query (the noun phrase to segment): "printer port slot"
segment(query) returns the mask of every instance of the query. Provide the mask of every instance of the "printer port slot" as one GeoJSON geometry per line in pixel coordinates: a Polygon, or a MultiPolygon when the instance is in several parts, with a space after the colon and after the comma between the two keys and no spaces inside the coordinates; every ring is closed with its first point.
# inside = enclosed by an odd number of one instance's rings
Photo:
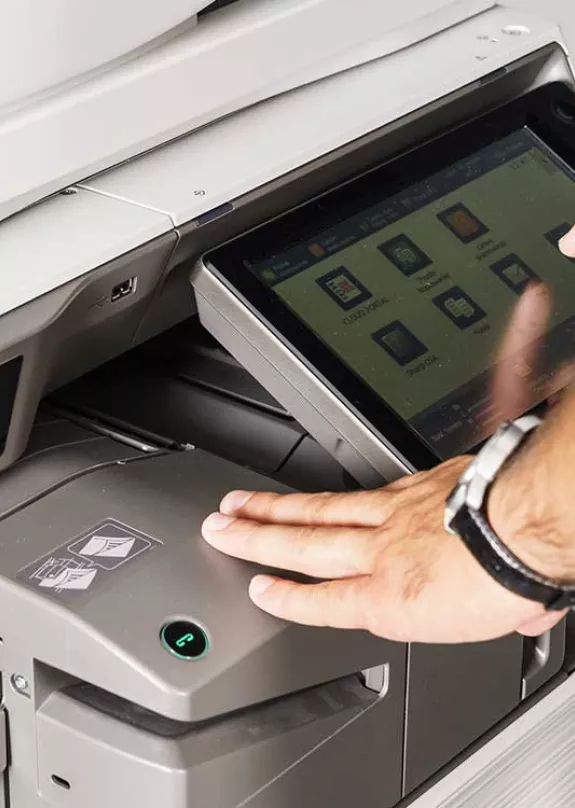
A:
{"type": "Polygon", "coordinates": [[[111,302],[114,303],[132,294],[136,291],[137,283],[137,277],[132,277],[125,280],[113,287],[111,295],[111,302]]]}
{"type": "Polygon", "coordinates": [[[63,778],[53,774],[51,778],[53,784],[59,787],[69,791],[71,786],[70,787],[70,782],[63,778]]]}

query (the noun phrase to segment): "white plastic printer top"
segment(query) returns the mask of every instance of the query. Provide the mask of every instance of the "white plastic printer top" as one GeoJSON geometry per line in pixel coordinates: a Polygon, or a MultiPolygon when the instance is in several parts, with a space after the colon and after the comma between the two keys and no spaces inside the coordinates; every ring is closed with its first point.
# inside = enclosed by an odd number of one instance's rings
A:
{"type": "Polygon", "coordinates": [[[350,0],[238,0],[195,24],[197,11],[212,4],[206,0],[165,0],[161,3],[143,3],[139,0],[14,0],[3,3],[0,13],[0,70],[10,81],[3,82],[0,93],[0,220],[67,186],[258,101],[382,57],[431,36],[495,5],[494,0],[414,0],[404,3],[350,0]]]}
{"type": "Polygon", "coordinates": [[[79,2],[74,0],[13,0],[4,2],[0,11],[0,73],[5,79],[0,85],[0,108],[21,102],[25,99],[104,65],[147,43],[194,16],[197,11],[209,4],[211,0],[165,0],[161,3],[143,3],[139,0],[95,0],[79,2]]]}

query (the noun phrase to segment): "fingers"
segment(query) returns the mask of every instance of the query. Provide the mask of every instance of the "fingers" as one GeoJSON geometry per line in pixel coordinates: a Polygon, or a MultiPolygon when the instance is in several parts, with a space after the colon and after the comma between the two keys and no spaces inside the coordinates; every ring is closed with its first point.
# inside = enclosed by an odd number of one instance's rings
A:
{"type": "Polygon", "coordinates": [[[530,387],[533,369],[536,363],[540,342],[546,328],[551,308],[551,298],[548,290],[541,284],[530,286],[522,296],[514,310],[500,347],[493,385],[493,406],[499,422],[515,418],[530,407],[531,399],[531,391],[530,387]]]}
{"type": "Polygon", "coordinates": [[[367,604],[367,579],[360,578],[310,585],[305,585],[266,576],[259,576],[253,579],[250,588],[250,596],[255,605],[264,611],[279,618],[302,625],[348,629],[364,629],[367,624],[366,618],[367,604]]]}
{"type": "Polygon", "coordinates": [[[338,493],[300,494],[279,495],[274,493],[260,492],[253,493],[238,491],[231,492],[223,500],[219,508],[223,514],[238,516],[255,521],[289,525],[343,525],[353,527],[376,527],[382,524],[385,518],[385,511],[389,501],[389,495],[384,490],[338,493]]]}
{"type": "Polygon", "coordinates": [[[560,241],[559,245],[560,249],[566,256],[575,258],[575,227],[560,241]]]}
{"type": "Polygon", "coordinates": [[[344,578],[368,574],[373,567],[375,553],[382,540],[377,543],[375,531],[369,529],[338,527],[319,527],[264,524],[244,519],[234,519],[221,514],[214,514],[204,522],[202,530],[205,539],[212,547],[233,557],[255,562],[264,566],[301,573],[315,578],[344,578]]]}

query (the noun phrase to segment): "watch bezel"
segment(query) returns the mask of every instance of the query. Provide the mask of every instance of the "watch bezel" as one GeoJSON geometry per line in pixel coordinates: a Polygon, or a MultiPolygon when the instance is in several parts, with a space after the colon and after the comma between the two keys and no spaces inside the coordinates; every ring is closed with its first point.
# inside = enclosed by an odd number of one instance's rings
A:
{"type": "Polygon", "coordinates": [[[448,498],[445,511],[444,522],[446,530],[453,535],[458,535],[452,526],[455,517],[465,507],[480,514],[484,508],[487,494],[498,473],[531,432],[542,424],[542,420],[536,415],[526,415],[516,420],[503,423],[482,448],[466,470],[448,498]]]}

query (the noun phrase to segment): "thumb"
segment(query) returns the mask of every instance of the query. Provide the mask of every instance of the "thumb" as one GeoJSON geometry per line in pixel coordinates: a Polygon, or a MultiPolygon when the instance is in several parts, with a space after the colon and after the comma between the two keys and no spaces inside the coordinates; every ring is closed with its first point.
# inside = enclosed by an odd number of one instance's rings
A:
{"type": "Polygon", "coordinates": [[[575,258],[575,227],[573,227],[569,233],[561,239],[559,243],[559,247],[562,253],[568,257],[575,258]]]}

